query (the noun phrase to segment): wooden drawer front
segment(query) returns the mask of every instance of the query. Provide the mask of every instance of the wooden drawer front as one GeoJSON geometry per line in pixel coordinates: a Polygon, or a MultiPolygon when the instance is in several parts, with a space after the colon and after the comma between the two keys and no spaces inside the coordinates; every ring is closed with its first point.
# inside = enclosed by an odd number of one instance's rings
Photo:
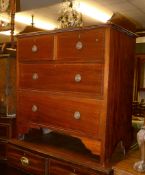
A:
{"type": "Polygon", "coordinates": [[[41,36],[36,36],[25,38],[20,38],[18,41],[18,56],[19,60],[52,60],[53,58],[53,36],[51,35],[43,35],[41,36]]]}
{"type": "Polygon", "coordinates": [[[6,157],[6,142],[0,140],[0,160],[3,159],[7,158],[6,157]]]}
{"type": "Polygon", "coordinates": [[[103,65],[101,64],[49,64],[20,64],[19,69],[20,69],[19,78],[19,87],[22,88],[41,89],[45,90],[58,91],[68,91],[73,92],[90,94],[99,96],[102,95],[103,91],[103,65]]]}
{"type": "Polygon", "coordinates": [[[7,139],[11,138],[12,133],[11,130],[11,125],[9,124],[4,123],[0,123],[0,139],[7,139]]]}
{"type": "Polygon", "coordinates": [[[81,61],[79,60],[88,61],[94,60],[97,61],[104,61],[105,43],[105,29],[101,28],[99,29],[84,31],[77,31],[61,33],[57,34],[57,54],[56,59],[60,60],[81,61]]]}
{"type": "Polygon", "coordinates": [[[8,145],[7,148],[7,154],[8,164],[15,167],[20,168],[22,170],[26,171],[27,173],[31,173],[37,175],[45,175],[45,158],[42,157],[31,153],[27,151],[23,150],[11,145],[8,145]]]}
{"type": "Polygon", "coordinates": [[[18,115],[17,119],[20,123],[18,124],[18,128],[20,125],[20,129],[23,125],[27,125],[26,126],[31,122],[39,124],[41,126],[48,126],[48,127],[53,129],[62,130],[68,133],[78,134],[79,135],[88,136],[92,138],[98,138],[100,134],[99,132],[101,116],[101,112],[103,109],[102,101],[96,101],[96,99],[74,98],[69,97],[61,96],[50,95],[46,92],[20,91],[18,97],[18,105],[17,107],[18,111],[18,115]]]}
{"type": "Polygon", "coordinates": [[[62,162],[54,160],[50,160],[50,168],[49,175],[100,175],[102,174],[98,174],[90,170],[90,171],[85,169],[84,167],[80,168],[80,167],[73,166],[67,163],[62,162]]]}

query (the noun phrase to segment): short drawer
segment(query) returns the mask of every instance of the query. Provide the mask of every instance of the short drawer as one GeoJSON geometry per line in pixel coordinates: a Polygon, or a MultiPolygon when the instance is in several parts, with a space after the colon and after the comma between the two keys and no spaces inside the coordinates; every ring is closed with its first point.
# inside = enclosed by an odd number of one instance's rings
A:
{"type": "Polygon", "coordinates": [[[38,155],[31,153],[28,151],[26,151],[15,146],[8,144],[7,147],[7,157],[8,163],[9,165],[27,172],[27,173],[31,173],[37,175],[45,175],[45,158],[42,157],[38,155]]]}
{"type": "Polygon", "coordinates": [[[23,88],[32,89],[37,89],[55,91],[61,91],[78,93],[82,93],[87,95],[98,96],[102,96],[103,94],[103,87],[104,77],[103,79],[104,71],[104,65],[102,64],[37,64],[33,63],[35,64],[19,64],[19,87],[23,89],[23,88]]]}
{"type": "Polygon", "coordinates": [[[84,30],[67,32],[63,33],[60,33],[56,35],[57,41],[57,51],[56,58],[57,60],[78,61],[99,61],[103,62],[104,61],[105,45],[105,29],[103,28],[97,28],[99,29],[84,30]]]}
{"type": "Polygon", "coordinates": [[[11,124],[5,123],[0,123],[0,139],[10,139],[12,135],[12,128],[11,124]]]}
{"type": "Polygon", "coordinates": [[[97,173],[87,169],[83,167],[82,168],[77,166],[74,166],[68,163],[63,162],[55,160],[52,160],[51,158],[50,162],[49,175],[102,175],[101,173],[97,173]]]}
{"type": "Polygon", "coordinates": [[[42,35],[40,36],[36,36],[23,38],[19,38],[18,41],[18,55],[19,61],[24,60],[22,61],[33,60],[39,60],[37,61],[44,60],[52,60],[53,58],[53,42],[54,44],[53,37],[54,39],[53,35],[42,35]]]}
{"type": "Polygon", "coordinates": [[[19,122],[18,127],[21,131],[22,126],[27,126],[32,123],[36,123],[37,124],[41,127],[46,126],[50,128],[58,130],[62,130],[64,132],[80,136],[87,136],[91,138],[100,139],[101,139],[100,132],[103,107],[103,104],[101,100],[82,98],[75,98],[67,96],[57,95],[52,95],[47,92],[33,91],[19,91],[18,94],[18,101],[17,105],[18,112],[17,121],[19,122]]]}

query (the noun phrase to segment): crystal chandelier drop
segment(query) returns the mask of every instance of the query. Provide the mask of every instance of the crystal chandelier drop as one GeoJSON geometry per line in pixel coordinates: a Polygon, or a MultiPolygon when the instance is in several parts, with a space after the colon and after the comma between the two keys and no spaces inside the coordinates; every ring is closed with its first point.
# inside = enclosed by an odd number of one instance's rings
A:
{"type": "Polygon", "coordinates": [[[63,0],[62,7],[60,14],[59,18],[58,16],[59,28],[77,27],[82,27],[83,25],[82,14],[76,10],[79,6],[79,3],[74,0],[63,0]]]}

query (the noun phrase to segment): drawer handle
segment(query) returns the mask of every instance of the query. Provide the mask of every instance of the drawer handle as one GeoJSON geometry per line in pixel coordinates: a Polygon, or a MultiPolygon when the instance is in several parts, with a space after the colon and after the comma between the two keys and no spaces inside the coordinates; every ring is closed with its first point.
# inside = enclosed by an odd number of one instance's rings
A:
{"type": "Polygon", "coordinates": [[[77,120],[79,120],[81,116],[79,111],[76,111],[74,114],[74,118],[77,120]]]}
{"type": "Polygon", "coordinates": [[[38,108],[36,105],[33,105],[32,108],[32,112],[37,112],[38,108]]]}
{"type": "Polygon", "coordinates": [[[83,43],[80,41],[79,40],[76,44],[76,48],[77,50],[81,50],[83,47],[83,43]]]}
{"type": "Polygon", "coordinates": [[[33,73],[32,78],[33,80],[37,80],[38,78],[38,73],[33,73]]]}
{"type": "Polygon", "coordinates": [[[29,164],[29,159],[28,158],[23,156],[23,157],[20,158],[20,159],[22,166],[28,166],[29,164]]]}
{"type": "Polygon", "coordinates": [[[82,78],[80,74],[76,74],[75,77],[75,82],[80,82],[82,78]]]}
{"type": "Polygon", "coordinates": [[[34,53],[38,51],[38,47],[35,45],[33,45],[32,48],[32,52],[34,53]]]}

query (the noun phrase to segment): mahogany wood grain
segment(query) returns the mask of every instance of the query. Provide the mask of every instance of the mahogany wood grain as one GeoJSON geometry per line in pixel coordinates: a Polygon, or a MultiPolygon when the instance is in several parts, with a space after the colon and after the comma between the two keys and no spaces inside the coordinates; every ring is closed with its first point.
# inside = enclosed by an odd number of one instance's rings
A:
{"type": "Polygon", "coordinates": [[[132,118],[132,111],[133,89],[133,73],[135,53],[135,38],[133,37],[128,37],[126,34],[113,29],[110,32],[110,57],[108,67],[109,65],[109,70],[105,72],[107,73],[105,74],[109,74],[108,85],[107,115],[106,136],[105,135],[106,140],[105,149],[106,158],[109,159],[114,149],[121,140],[126,150],[128,149],[132,141],[132,122],[131,124],[132,118]]]}
{"type": "Polygon", "coordinates": [[[87,94],[95,97],[103,96],[103,65],[101,64],[68,64],[64,63],[66,64],[19,64],[19,85],[18,85],[20,89],[31,89],[44,90],[61,92],[67,92],[82,93],[83,95],[87,94]],[[37,74],[38,78],[37,79],[33,79],[34,74],[37,74]],[[80,79],[81,80],[76,80],[78,75],[80,79]]]}
{"type": "Polygon", "coordinates": [[[105,28],[99,28],[96,30],[97,29],[91,30],[84,30],[61,33],[56,34],[56,45],[57,49],[56,58],[57,60],[74,61],[97,61],[104,62],[105,40],[105,28]],[[81,42],[82,44],[82,49],[77,49],[76,46],[77,42],[81,42]]]}
{"type": "MultiPolygon", "coordinates": [[[[50,167],[53,159],[54,164],[51,165],[55,165],[55,161],[59,163],[58,164],[61,170],[62,171],[66,172],[73,168],[77,170],[78,172],[83,173],[94,175],[112,175],[112,168],[110,167],[102,167],[100,163],[99,162],[99,156],[93,155],[90,150],[87,149],[79,139],[75,137],[71,137],[67,135],[63,135],[59,133],[52,132],[48,134],[38,135],[34,137],[29,134],[26,135],[25,140],[21,140],[13,139],[9,140],[8,147],[15,147],[15,149],[20,149],[26,152],[30,152],[35,155],[47,158],[50,166],[46,166],[48,171],[48,173],[50,168],[51,170],[50,171],[55,171],[55,170],[54,166],[50,167]],[[64,170],[64,167],[62,167],[66,165],[66,170],[64,170]]],[[[11,154],[11,149],[10,152],[11,154]]]]}
{"type": "Polygon", "coordinates": [[[26,38],[21,38],[23,39],[18,40],[18,57],[20,61],[23,60],[23,61],[30,60],[52,60],[53,58],[53,36],[51,35],[47,35],[49,36],[43,35],[45,36],[38,36],[26,38]],[[35,47],[36,51],[32,52],[33,47],[35,47]]]}
{"type": "Polygon", "coordinates": [[[84,137],[89,140],[92,139],[92,146],[88,148],[94,153],[98,148],[94,150],[94,141],[96,138],[97,145],[100,141],[101,148],[96,154],[100,156],[100,163],[103,165],[108,163],[118,143],[121,141],[127,150],[131,142],[131,136],[132,132],[131,123],[131,114],[132,98],[134,53],[135,43],[135,38],[133,34],[117,26],[111,25],[107,25],[101,27],[91,28],[57,30],[52,32],[38,33],[23,35],[18,38],[17,80],[18,90],[17,111],[18,133],[26,133],[32,126],[37,128],[44,127],[49,128],[53,130],[74,136],[80,137],[84,137]],[[23,53],[20,49],[27,45],[25,41],[29,40],[30,44],[36,37],[41,46],[47,44],[49,48],[39,47],[43,49],[33,54],[29,51],[25,53],[26,49],[23,53]],[[38,78],[38,83],[33,84],[29,77],[31,70],[34,71],[43,72],[44,80],[38,78]],[[78,72],[83,75],[82,80],[78,84],[74,84],[74,75],[78,72]],[[80,112],[81,116],[79,120],[73,119],[74,112],[80,112]],[[38,106],[38,110],[34,112],[31,111],[32,105],[38,106]],[[50,52],[51,56],[46,53],[51,47],[52,51],[50,52]],[[79,42],[80,49],[75,48],[78,41],[79,42]],[[25,75],[28,80],[26,83],[25,75]],[[24,40],[24,44],[20,42],[24,40]],[[69,77],[73,77],[71,81],[69,77]]]}
{"type": "Polygon", "coordinates": [[[49,166],[50,164],[49,174],[52,175],[61,175],[59,174],[68,175],[101,175],[101,174],[103,175],[103,173],[96,173],[92,171],[88,171],[87,169],[78,167],[76,166],[72,166],[72,165],[65,162],[55,160],[51,159],[50,162],[49,166]]]}
{"type": "Polygon", "coordinates": [[[9,166],[5,166],[3,171],[4,173],[4,175],[31,175],[27,173],[19,170],[19,169],[9,166]]]}
{"type": "Polygon", "coordinates": [[[38,91],[34,91],[22,90],[18,93],[18,115],[22,117],[17,119],[17,125],[19,132],[23,130],[23,127],[28,127],[33,123],[41,127],[46,127],[52,129],[58,130],[67,133],[65,134],[70,133],[74,135],[83,136],[96,139],[101,139],[100,126],[101,128],[101,115],[103,108],[103,104],[101,100],[96,101],[96,99],[76,98],[75,98],[71,96],[56,95],[52,95],[47,92],[38,91]],[[79,112],[80,114],[80,118],[78,119],[74,118],[75,112],[79,112]],[[33,105],[37,106],[38,110],[34,113],[32,110],[33,105]]]}
{"type": "Polygon", "coordinates": [[[22,149],[20,149],[11,145],[10,147],[10,144],[7,148],[7,156],[8,164],[10,164],[10,166],[16,167],[27,172],[27,173],[31,173],[37,175],[45,175],[45,160],[46,162],[45,158],[42,157],[32,153],[24,150],[22,149]],[[21,161],[22,157],[25,157],[28,161],[28,165],[23,165],[21,161]]]}

